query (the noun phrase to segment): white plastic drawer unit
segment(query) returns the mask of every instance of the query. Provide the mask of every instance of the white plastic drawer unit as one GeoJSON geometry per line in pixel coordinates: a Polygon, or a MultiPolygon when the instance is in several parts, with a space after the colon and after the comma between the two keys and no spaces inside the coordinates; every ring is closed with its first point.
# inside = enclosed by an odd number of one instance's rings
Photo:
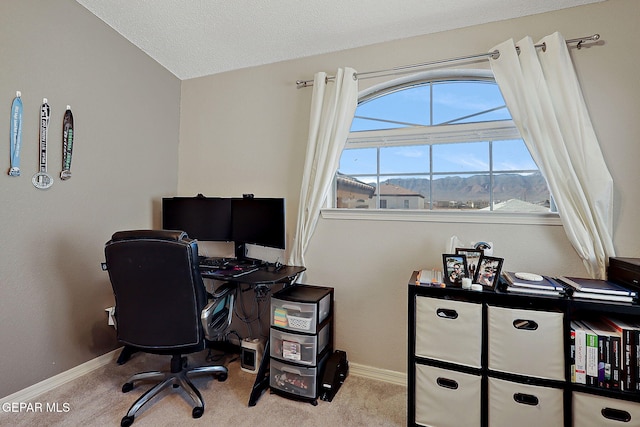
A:
{"type": "Polygon", "coordinates": [[[516,309],[488,306],[488,368],[492,370],[554,380],[565,380],[563,328],[563,313],[559,312],[516,309]]]}
{"type": "Polygon", "coordinates": [[[289,362],[308,365],[316,365],[318,355],[326,348],[329,341],[331,324],[326,324],[317,335],[304,335],[284,332],[276,329],[271,329],[270,334],[270,356],[289,362]]]}
{"type": "Polygon", "coordinates": [[[522,384],[489,377],[489,427],[530,427],[553,426],[564,426],[563,389],[522,384]]]}
{"type": "Polygon", "coordinates": [[[417,364],[415,367],[416,371],[415,398],[415,416],[416,424],[424,426],[453,427],[472,427],[481,425],[481,376],[425,365],[417,364]]]}
{"type": "Polygon", "coordinates": [[[482,304],[416,296],[415,300],[416,308],[416,322],[415,355],[422,357],[460,364],[476,368],[481,368],[482,336],[482,304]]]}
{"type": "Polygon", "coordinates": [[[322,367],[301,367],[282,362],[272,359],[270,362],[270,374],[269,379],[271,387],[292,394],[303,397],[313,398],[317,397],[317,391],[318,387],[317,380],[317,374],[321,371],[322,367]]]}
{"type": "Polygon", "coordinates": [[[271,299],[271,325],[281,328],[308,333],[316,333],[318,326],[327,318],[331,311],[331,301],[332,295],[327,288],[307,286],[303,285],[296,285],[284,289],[274,294],[271,299]]]}
{"type": "Polygon", "coordinates": [[[640,426],[640,403],[636,402],[615,399],[578,392],[572,393],[573,419],[573,427],[625,427],[640,426]]]}

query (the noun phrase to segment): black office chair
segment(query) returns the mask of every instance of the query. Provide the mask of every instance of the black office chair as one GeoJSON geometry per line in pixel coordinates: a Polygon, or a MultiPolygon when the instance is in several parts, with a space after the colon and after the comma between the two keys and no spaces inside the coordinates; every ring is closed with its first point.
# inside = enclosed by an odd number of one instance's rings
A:
{"type": "Polygon", "coordinates": [[[150,353],[172,355],[170,372],[157,371],[138,373],[129,378],[121,389],[125,393],[133,389],[136,381],[159,381],[156,385],[140,397],[121,420],[121,426],[128,426],[132,424],[138,410],[161,391],[171,385],[175,388],[181,387],[193,401],[192,418],[200,418],[204,411],[204,403],[200,393],[190,380],[191,375],[213,374],[220,381],[226,380],[228,372],[225,366],[208,366],[188,368],[185,355],[204,350],[207,336],[219,335],[230,322],[233,302],[233,293],[230,287],[222,290],[210,303],[198,267],[198,251],[197,242],[188,238],[185,232],[160,230],[136,230],[116,232],[105,246],[105,261],[103,268],[108,271],[114,294],[116,306],[115,311],[117,338],[131,353],[138,351],[150,353]]]}

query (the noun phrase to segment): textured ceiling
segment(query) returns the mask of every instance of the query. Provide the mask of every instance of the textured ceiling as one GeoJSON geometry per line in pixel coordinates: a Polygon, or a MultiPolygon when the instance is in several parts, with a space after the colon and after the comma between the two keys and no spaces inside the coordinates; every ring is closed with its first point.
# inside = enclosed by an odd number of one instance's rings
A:
{"type": "Polygon", "coordinates": [[[393,40],[534,14],[602,1],[596,0],[316,0],[75,0],[94,14],[182,80],[253,66],[271,63],[393,40]]]}

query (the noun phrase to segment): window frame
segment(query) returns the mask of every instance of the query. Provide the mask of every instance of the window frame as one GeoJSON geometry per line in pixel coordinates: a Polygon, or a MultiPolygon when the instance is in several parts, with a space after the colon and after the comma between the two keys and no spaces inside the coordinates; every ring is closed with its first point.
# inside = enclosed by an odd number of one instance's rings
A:
{"type": "MultiPolygon", "coordinates": [[[[511,119],[499,121],[453,124],[445,126],[419,126],[386,130],[356,131],[350,133],[346,148],[371,148],[448,143],[476,142],[480,140],[493,141],[522,138],[516,126],[511,119]]],[[[472,211],[385,209],[352,209],[335,207],[337,186],[334,178],[333,186],[321,214],[323,218],[330,219],[380,220],[457,223],[562,225],[557,212],[529,212],[472,211]]],[[[388,81],[361,91],[358,100],[359,105],[382,96],[422,84],[452,81],[483,81],[496,84],[491,70],[470,70],[441,70],[429,71],[388,81]]]]}

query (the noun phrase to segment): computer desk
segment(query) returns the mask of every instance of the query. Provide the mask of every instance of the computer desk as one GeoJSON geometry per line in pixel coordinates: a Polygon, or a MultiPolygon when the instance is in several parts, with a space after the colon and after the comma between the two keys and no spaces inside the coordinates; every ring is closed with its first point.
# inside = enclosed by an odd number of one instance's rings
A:
{"type": "MultiPolygon", "coordinates": [[[[278,269],[271,267],[264,266],[255,271],[238,277],[231,277],[218,275],[214,272],[202,272],[203,278],[218,280],[222,280],[228,282],[253,286],[282,284],[286,287],[292,285],[300,273],[306,270],[306,267],[294,266],[282,266],[278,269]]],[[[263,393],[269,386],[269,376],[268,372],[269,366],[270,342],[268,339],[264,348],[264,352],[250,396],[248,406],[255,406],[257,402],[263,393]]]]}

